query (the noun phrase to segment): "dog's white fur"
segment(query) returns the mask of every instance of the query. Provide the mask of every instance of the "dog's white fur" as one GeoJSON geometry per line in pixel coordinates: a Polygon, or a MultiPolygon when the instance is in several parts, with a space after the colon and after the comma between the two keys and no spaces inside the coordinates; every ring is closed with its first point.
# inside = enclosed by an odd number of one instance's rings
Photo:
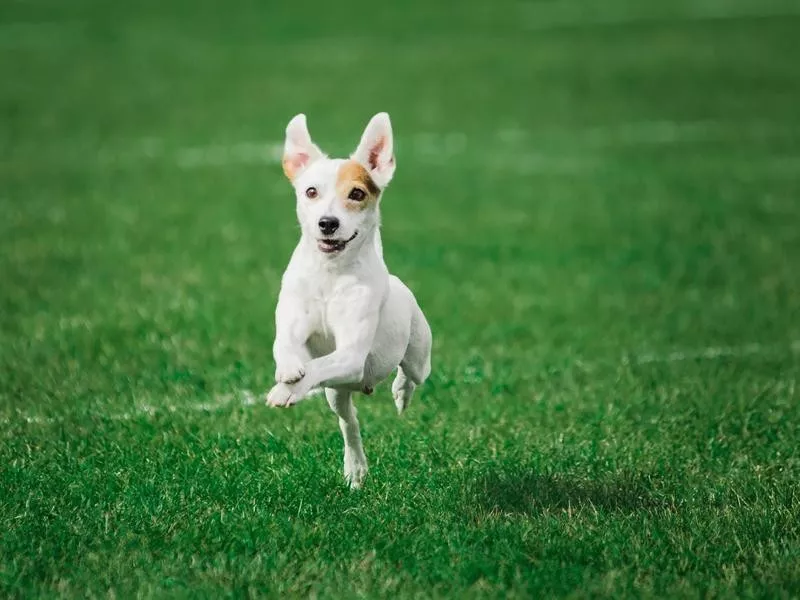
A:
{"type": "Polygon", "coordinates": [[[327,158],[311,140],[304,115],[297,115],[287,125],[284,158],[284,166],[296,190],[298,218],[302,235],[284,274],[276,311],[276,336],[273,348],[277,383],[266,396],[269,406],[289,406],[309,395],[314,389],[323,387],[330,407],[337,414],[344,441],[344,476],[352,488],[360,487],[368,470],[352,396],[354,392],[372,393],[373,388],[397,369],[391,392],[398,411],[402,412],[408,405],[415,387],[421,384],[430,374],[431,330],[411,291],[396,277],[389,274],[383,259],[380,232],[379,198],[395,172],[391,123],[387,113],[379,113],[371,119],[351,160],[327,158]],[[362,210],[348,209],[346,198],[336,184],[343,166],[354,161],[363,167],[377,187],[377,197],[362,210]],[[323,235],[319,222],[322,217],[339,219],[339,227],[333,235],[323,235]],[[314,198],[306,197],[309,187],[317,190],[314,198]],[[340,250],[337,245],[349,240],[340,250]]]}

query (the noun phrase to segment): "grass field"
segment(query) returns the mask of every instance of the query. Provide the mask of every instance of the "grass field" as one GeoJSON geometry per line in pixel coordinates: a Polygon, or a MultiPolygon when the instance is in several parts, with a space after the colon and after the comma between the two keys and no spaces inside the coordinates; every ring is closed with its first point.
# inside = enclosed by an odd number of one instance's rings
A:
{"type": "Polygon", "coordinates": [[[796,0],[586,1],[345,3],[269,7],[260,2],[6,0],[0,7],[0,434],[0,597],[78,596],[143,597],[295,596],[328,597],[798,597],[800,590],[800,10],[796,0]],[[320,398],[281,412],[247,400],[272,385],[273,312],[280,276],[298,235],[291,192],[277,161],[285,123],[303,110],[317,142],[337,156],[352,151],[370,115],[389,110],[395,127],[398,172],[383,201],[385,252],[390,268],[413,288],[434,329],[434,373],[403,418],[396,417],[387,386],[358,402],[371,473],[363,490],[351,493],[341,477],[341,440],[334,416],[320,398]]]}

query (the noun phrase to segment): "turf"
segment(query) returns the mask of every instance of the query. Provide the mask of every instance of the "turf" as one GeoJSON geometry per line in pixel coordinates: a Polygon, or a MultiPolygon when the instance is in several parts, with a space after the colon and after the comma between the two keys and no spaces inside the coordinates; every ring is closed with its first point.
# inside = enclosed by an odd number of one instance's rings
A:
{"type": "Polygon", "coordinates": [[[413,0],[395,6],[353,1],[277,7],[252,1],[72,2],[6,0],[0,8],[0,157],[0,596],[158,597],[283,596],[340,597],[795,597],[800,595],[800,276],[800,88],[797,4],[772,0],[642,3],[635,0],[435,3],[413,0]],[[364,490],[350,493],[341,477],[341,441],[335,419],[319,399],[282,412],[246,401],[271,385],[273,313],[280,275],[297,237],[292,198],[274,154],[288,118],[304,110],[317,142],[336,155],[352,150],[369,116],[382,109],[393,114],[398,172],[383,202],[385,252],[391,269],[412,286],[435,331],[434,372],[403,419],[396,416],[386,386],[358,402],[371,472],[364,490]]]}

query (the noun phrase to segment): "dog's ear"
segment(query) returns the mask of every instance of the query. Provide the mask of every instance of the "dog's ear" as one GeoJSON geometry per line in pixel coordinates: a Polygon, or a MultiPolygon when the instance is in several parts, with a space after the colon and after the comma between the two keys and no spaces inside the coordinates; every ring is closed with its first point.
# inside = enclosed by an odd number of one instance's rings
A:
{"type": "Polygon", "coordinates": [[[306,123],[306,115],[298,114],[290,120],[287,126],[282,164],[284,172],[290,181],[294,180],[301,172],[317,159],[323,156],[322,152],[312,141],[306,123]]]}
{"type": "Polygon", "coordinates": [[[381,188],[385,187],[391,180],[396,167],[393,150],[393,137],[391,123],[388,113],[383,112],[375,115],[368,124],[363,134],[360,143],[351,157],[367,169],[374,182],[381,188]]]}

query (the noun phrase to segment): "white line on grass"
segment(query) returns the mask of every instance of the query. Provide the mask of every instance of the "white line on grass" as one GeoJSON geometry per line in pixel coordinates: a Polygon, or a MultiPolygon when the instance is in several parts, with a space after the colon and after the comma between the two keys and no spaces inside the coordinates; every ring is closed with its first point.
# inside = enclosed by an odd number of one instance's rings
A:
{"type": "Polygon", "coordinates": [[[778,121],[755,121],[740,123],[710,120],[685,121],[655,120],[651,121],[631,121],[569,129],[564,127],[554,128],[530,129],[513,124],[497,131],[494,136],[501,145],[515,148],[538,147],[547,142],[568,143],[580,146],[615,146],[668,145],[687,142],[725,142],[741,140],[753,141],[800,136],[800,130],[796,125],[778,121]]]}
{"type": "Polygon", "coordinates": [[[569,2],[525,2],[520,5],[524,27],[530,31],[545,31],[569,28],[591,28],[635,24],[734,20],[800,16],[800,6],[795,2],[721,2],[714,0],[689,2],[683,6],[671,6],[667,3],[661,4],[623,3],[616,5],[603,3],[596,6],[569,2]]]}
{"type": "Polygon", "coordinates": [[[208,167],[222,167],[232,165],[265,164],[275,164],[280,162],[283,150],[283,143],[269,140],[261,141],[241,141],[226,143],[170,148],[165,140],[157,138],[144,138],[125,151],[112,147],[101,147],[95,153],[96,162],[101,165],[115,166],[148,161],[166,164],[173,164],[182,169],[190,169],[208,167]]]}
{"type": "MultiPolygon", "coordinates": [[[[800,136],[800,130],[785,123],[773,121],[738,123],[705,120],[681,122],[664,120],[660,121],[637,121],[587,127],[579,129],[559,128],[532,129],[515,126],[507,127],[494,132],[488,139],[483,136],[469,137],[465,132],[422,132],[414,134],[408,140],[398,139],[399,151],[416,160],[444,165],[455,164],[452,159],[473,153],[484,159],[488,154],[493,164],[524,164],[528,170],[541,171],[570,172],[595,166],[592,156],[575,157],[546,151],[546,142],[565,143],[590,151],[599,147],[631,147],[706,142],[726,142],[734,140],[769,140],[777,137],[800,136]]],[[[253,164],[280,164],[284,144],[273,141],[251,142],[180,148],[170,155],[160,156],[151,149],[145,158],[169,159],[181,169],[253,164]]]]}
{"type": "MultiPolygon", "coordinates": [[[[259,403],[259,398],[249,390],[243,390],[239,392],[220,395],[209,401],[180,404],[165,404],[161,405],[145,404],[135,405],[131,411],[112,413],[92,412],[82,413],[81,416],[90,416],[105,420],[116,421],[130,421],[146,416],[152,417],[160,414],[186,412],[212,412],[228,406],[238,404],[242,406],[250,406],[259,403]]],[[[18,412],[14,415],[0,419],[0,424],[6,425],[21,421],[31,424],[53,425],[63,422],[70,416],[74,416],[75,413],[53,417],[48,417],[18,412]]]]}
{"type": "Polygon", "coordinates": [[[726,358],[736,358],[752,356],[782,355],[800,353],[800,340],[796,340],[786,345],[752,343],[735,346],[714,346],[698,349],[693,349],[682,351],[672,351],[665,354],[646,353],[635,355],[628,355],[623,358],[623,362],[639,364],[679,362],[698,360],[714,360],[726,358]]]}
{"type": "MultiPolygon", "coordinates": [[[[597,167],[604,155],[597,151],[609,148],[636,148],[644,146],[665,146],[686,143],[743,142],[769,142],[778,139],[800,139],[800,129],[796,124],[777,121],[730,122],[710,120],[688,121],[655,120],[623,122],[572,128],[568,126],[530,128],[512,122],[493,132],[471,136],[463,132],[418,132],[399,137],[397,141],[398,152],[412,161],[446,167],[466,168],[462,159],[477,162],[490,169],[562,173],[586,172],[597,167]]],[[[151,137],[131,142],[127,146],[107,145],[96,147],[79,143],[78,147],[58,146],[32,156],[23,151],[18,161],[36,160],[54,164],[105,168],[126,167],[149,163],[174,167],[187,170],[236,166],[280,164],[284,142],[272,140],[256,140],[188,146],[175,146],[165,139],[151,137]]],[[[798,157],[788,157],[787,169],[794,168],[798,157]]]]}
{"type": "MultiPolygon", "coordinates": [[[[112,421],[131,421],[145,417],[184,412],[203,412],[210,413],[229,406],[251,406],[263,403],[263,397],[248,390],[243,390],[237,393],[223,394],[209,401],[196,403],[154,405],[150,404],[139,404],[131,411],[104,414],[100,412],[82,413],[72,413],[56,417],[48,417],[29,414],[19,411],[14,414],[0,419],[0,425],[7,426],[21,421],[29,424],[48,425],[63,423],[70,417],[81,416],[89,416],[112,421]]],[[[756,342],[733,346],[715,346],[677,351],[671,351],[663,354],[653,353],[629,354],[622,357],[623,364],[642,364],[667,363],[704,360],[710,361],[728,358],[742,358],[756,356],[782,356],[800,353],[800,340],[795,340],[785,344],[765,344],[756,342]]],[[[323,390],[315,389],[310,394],[319,394],[323,390]]],[[[584,366],[588,363],[580,361],[584,366]]]]}
{"type": "Polygon", "coordinates": [[[283,152],[283,144],[276,142],[241,142],[233,144],[195,147],[179,149],[174,158],[178,167],[186,169],[209,166],[223,166],[235,164],[274,164],[280,162],[283,152]]]}

